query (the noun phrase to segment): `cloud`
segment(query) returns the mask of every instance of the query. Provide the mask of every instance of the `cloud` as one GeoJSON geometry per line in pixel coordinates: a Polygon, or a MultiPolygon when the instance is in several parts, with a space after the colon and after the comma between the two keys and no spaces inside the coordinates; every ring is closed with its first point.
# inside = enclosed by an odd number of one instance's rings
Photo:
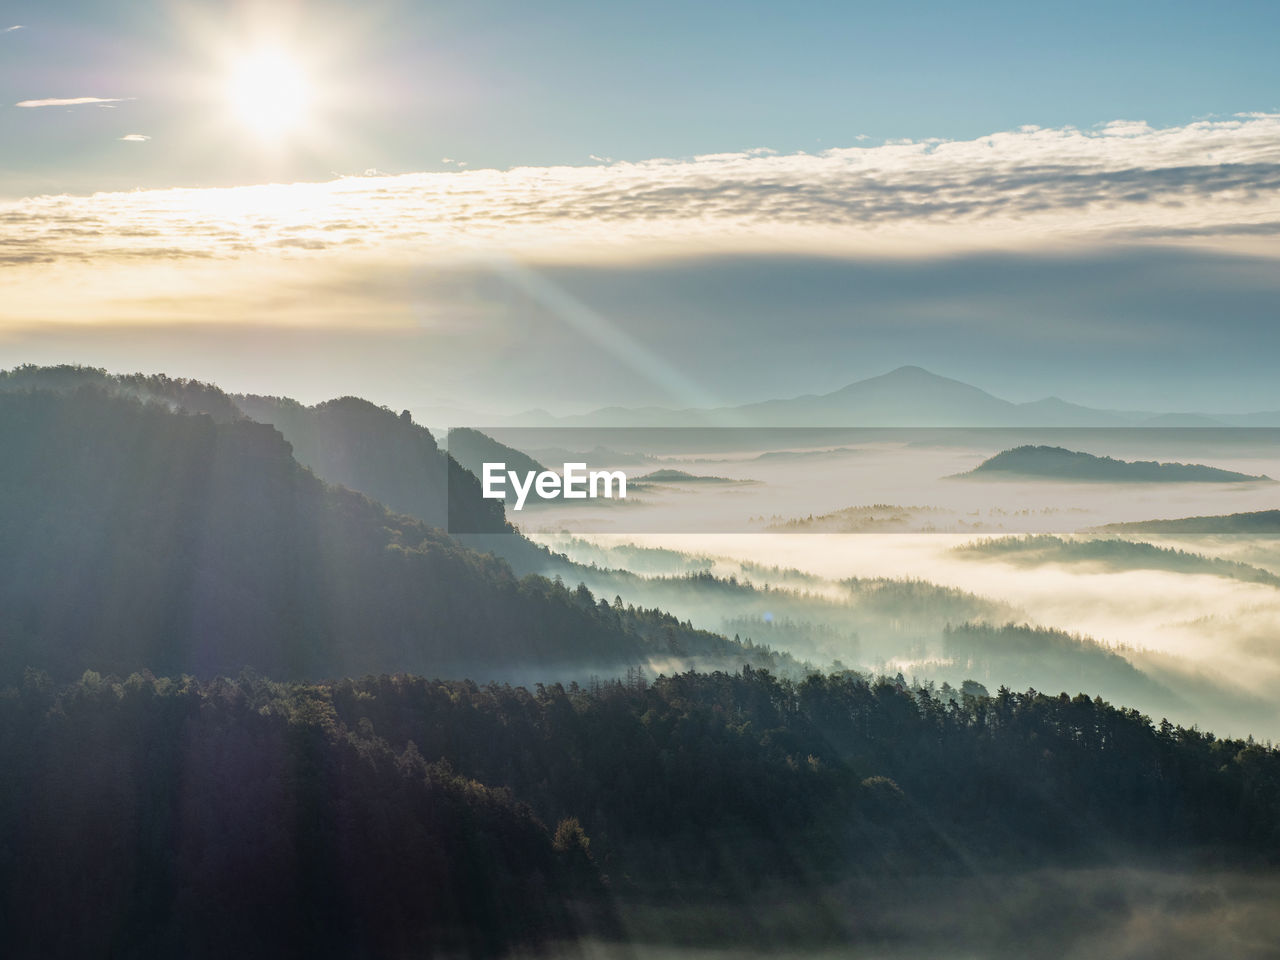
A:
{"type": "Polygon", "coordinates": [[[24,25],[14,25],[4,29],[2,32],[7,33],[18,31],[24,29],[24,25]]]}
{"type": "MultiPolygon", "coordinates": [[[[503,252],[566,263],[686,253],[823,253],[829,255],[930,255],[1082,244],[1179,242],[1212,246],[1272,244],[1280,214],[1280,114],[1262,114],[1207,120],[1164,129],[1122,120],[1091,129],[1026,127],[966,141],[903,142],[782,155],[758,150],[675,159],[338,178],[330,182],[100,194],[89,198],[39,197],[0,205],[0,219],[22,229],[26,254],[58,258],[181,256],[235,258],[286,250],[366,250],[385,257],[503,252]],[[75,239],[60,229],[91,218],[98,236],[75,239]]],[[[67,101],[26,101],[30,104],[101,102],[95,97],[67,101]]]]}
{"type": "Polygon", "coordinates": [[[91,104],[112,104],[129,100],[134,98],[114,98],[79,97],[75,98],[54,98],[18,101],[14,106],[22,108],[31,108],[86,105],[91,104]]]}
{"type": "Polygon", "coordinates": [[[145,142],[152,139],[150,135],[131,133],[118,138],[119,140],[127,142],[145,142]]]}

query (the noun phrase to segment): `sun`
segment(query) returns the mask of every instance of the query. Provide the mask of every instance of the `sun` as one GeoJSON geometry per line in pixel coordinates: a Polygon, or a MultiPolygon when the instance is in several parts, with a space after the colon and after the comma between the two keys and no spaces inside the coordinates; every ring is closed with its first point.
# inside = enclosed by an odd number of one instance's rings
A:
{"type": "Polygon", "coordinates": [[[228,73],[225,88],[226,103],[236,120],[257,138],[265,142],[279,142],[306,124],[311,104],[311,85],[299,60],[280,48],[264,48],[247,52],[233,60],[228,73]]]}

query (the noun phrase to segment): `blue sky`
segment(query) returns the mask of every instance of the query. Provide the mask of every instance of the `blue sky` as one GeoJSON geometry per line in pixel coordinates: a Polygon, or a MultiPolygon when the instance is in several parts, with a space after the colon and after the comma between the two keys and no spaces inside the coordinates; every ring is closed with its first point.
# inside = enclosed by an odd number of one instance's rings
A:
{"type": "Polygon", "coordinates": [[[571,412],[607,404],[677,403],[670,385],[697,383],[710,402],[740,402],[831,388],[913,362],[1023,401],[1052,393],[1095,406],[1233,411],[1280,408],[1274,365],[1280,296],[1280,3],[1122,3],[545,3],[59,2],[8,2],[0,34],[0,270],[7,296],[0,328],[0,362],[82,362],[213,379],[233,389],[292,393],[310,401],[352,391],[395,406],[571,412]]]}
{"type": "Polygon", "coordinates": [[[1280,3],[885,3],[823,2],[517,2],[478,0],[466,3],[272,3],[291,12],[283,29],[333,86],[331,139],[324,150],[299,150],[283,159],[236,149],[230,134],[216,149],[201,134],[208,106],[183,85],[209,55],[212,33],[233,41],[252,32],[252,3],[11,2],[4,16],[25,29],[0,36],[0,88],[5,95],[0,141],[5,193],[234,183],[260,179],[316,179],[373,168],[395,172],[442,169],[442,156],[483,167],[590,162],[590,155],[632,160],[769,148],[785,152],[906,138],[966,139],[1027,124],[1084,127],[1123,118],[1164,126],[1212,115],[1280,109],[1280,3]],[[19,101],[90,96],[129,98],[110,109],[18,110],[19,101]],[[151,136],[148,147],[115,139],[129,132],[151,136]]]}

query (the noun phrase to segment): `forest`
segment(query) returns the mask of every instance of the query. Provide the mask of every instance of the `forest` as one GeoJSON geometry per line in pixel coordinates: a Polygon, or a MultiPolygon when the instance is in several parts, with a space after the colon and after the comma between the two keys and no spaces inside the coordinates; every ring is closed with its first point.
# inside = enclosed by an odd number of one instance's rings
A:
{"type": "MultiPolygon", "coordinates": [[[[303,679],[403,670],[489,678],[622,670],[677,649],[712,666],[738,665],[745,648],[657,611],[638,612],[538,576],[517,577],[505,561],[463,546],[438,528],[387,508],[349,489],[328,486],[292,458],[290,446],[273,427],[242,418],[227,423],[83,386],[72,392],[0,392],[0,441],[8,455],[0,461],[0,601],[8,614],[0,628],[0,675],[12,678],[33,666],[65,681],[88,669],[125,675],[140,669],[208,677],[253,668],[273,677],[303,679]]],[[[751,651],[754,661],[773,663],[766,651],[751,651]]]]}
{"type": "Polygon", "coordinates": [[[1199,573],[1280,587],[1280,577],[1267,571],[1245,563],[1200,555],[1185,550],[1113,538],[1067,539],[1050,534],[977,540],[956,548],[958,554],[990,557],[1028,565],[1051,563],[1089,562],[1110,570],[1167,570],[1186,573],[1199,573]]]}
{"type": "MultiPolygon", "coordinates": [[[[994,956],[1060,956],[1063,936],[1086,937],[1190,910],[1199,925],[1182,943],[1210,942],[1232,924],[1221,893],[1262,932],[1280,855],[1280,752],[1249,737],[1220,737],[1175,718],[1188,699],[1119,646],[1028,622],[1011,603],[917,577],[823,576],[779,565],[562,537],[545,547],[519,534],[466,470],[412,417],[349,396],[309,407],[284,398],[230,396],[204,383],[76,368],[23,368],[0,375],[0,814],[0,956],[380,957],[557,955],[597,945],[836,950],[855,944],[941,956],[960,946],[994,956]]],[[[1135,542],[1042,537],[981,541],[949,554],[959,563],[1090,564],[1113,570],[1174,570],[1270,591],[1275,579],[1259,566],[1135,542]]]]}
{"type": "MultiPolygon", "coordinates": [[[[1093,699],[1009,691],[944,700],[929,690],[846,672],[789,681],[749,667],[740,671],[526,688],[391,675],[317,683],[283,683],[247,673],[235,680],[86,675],[64,686],[35,670],[0,694],[0,760],[7,771],[0,804],[0,909],[22,922],[4,924],[0,947],[8,956],[348,956],[497,955],[521,946],[616,935],[635,905],[672,904],[738,912],[749,927],[749,903],[772,899],[818,902],[839,884],[1006,875],[1033,867],[1080,870],[1136,861],[1169,868],[1268,869],[1280,858],[1280,752],[1256,742],[1220,739],[1093,699]]],[[[860,937],[815,908],[796,936],[807,945],[860,937]]]]}

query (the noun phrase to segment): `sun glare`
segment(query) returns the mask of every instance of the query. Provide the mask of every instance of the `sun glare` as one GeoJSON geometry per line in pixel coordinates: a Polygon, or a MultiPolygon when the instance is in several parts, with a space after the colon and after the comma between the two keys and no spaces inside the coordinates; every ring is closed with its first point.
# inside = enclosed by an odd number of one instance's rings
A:
{"type": "Polygon", "coordinates": [[[278,141],[304,125],[310,102],[310,91],[307,78],[298,61],[281,50],[265,49],[251,52],[239,58],[233,63],[226,85],[227,103],[236,118],[254,135],[264,141],[278,141]]]}

